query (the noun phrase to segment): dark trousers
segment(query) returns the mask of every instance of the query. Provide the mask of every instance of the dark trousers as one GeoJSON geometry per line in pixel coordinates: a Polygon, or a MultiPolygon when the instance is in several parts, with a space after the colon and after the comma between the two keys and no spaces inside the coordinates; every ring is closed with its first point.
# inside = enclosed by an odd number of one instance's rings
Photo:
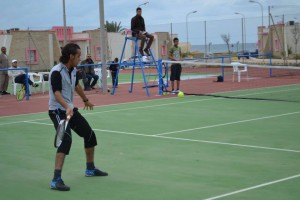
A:
{"type": "MultiPolygon", "coordinates": [[[[85,118],[79,113],[77,108],[73,108],[73,115],[70,120],[69,122],[69,126],[67,127],[66,132],[61,145],[57,148],[57,153],[63,153],[67,155],[68,155],[71,147],[72,141],[72,135],[71,130],[72,130],[78,135],[84,139],[84,146],[85,148],[89,148],[93,147],[97,145],[97,141],[96,136],[94,132],[85,118]]],[[[66,115],[65,111],[58,109],[56,110],[49,110],[49,116],[53,123],[56,130],[61,119],[66,119],[66,115]]]]}
{"type": "MultiPolygon", "coordinates": [[[[21,74],[15,77],[15,83],[17,83],[25,85],[26,83],[26,74],[21,74]]],[[[34,83],[28,78],[28,84],[31,85],[34,83]]]]}
{"type": "Polygon", "coordinates": [[[99,76],[95,74],[86,74],[86,79],[87,77],[88,83],[87,84],[91,86],[89,87],[94,87],[96,84],[99,78],[99,76]],[[91,80],[93,79],[93,81],[91,84],[91,80]]]}
{"type": "Polygon", "coordinates": [[[147,38],[149,38],[148,43],[147,41],[147,45],[145,49],[149,49],[150,48],[153,41],[154,37],[153,35],[147,33],[146,35],[140,34],[139,33],[139,37],[141,40],[140,49],[143,49],[144,48],[144,44],[147,38]]]}
{"type": "Polygon", "coordinates": [[[112,85],[114,86],[116,80],[116,86],[118,86],[118,80],[116,79],[117,73],[116,71],[111,71],[112,81],[112,85]]]}

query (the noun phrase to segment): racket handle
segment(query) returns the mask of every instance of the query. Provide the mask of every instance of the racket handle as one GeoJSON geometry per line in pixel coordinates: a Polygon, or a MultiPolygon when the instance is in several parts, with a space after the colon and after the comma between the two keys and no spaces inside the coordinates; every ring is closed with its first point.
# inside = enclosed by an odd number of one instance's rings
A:
{"type": "Polygon", "coordinates": [[[71,117],[70,115],[67,115],[66,121],[69,121],[71,117]]]}

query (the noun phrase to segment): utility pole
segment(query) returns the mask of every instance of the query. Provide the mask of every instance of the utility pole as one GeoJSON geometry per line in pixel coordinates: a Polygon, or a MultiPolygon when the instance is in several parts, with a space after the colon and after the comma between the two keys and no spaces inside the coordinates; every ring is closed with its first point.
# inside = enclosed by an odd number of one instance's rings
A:
{"type": "Polygon", "coordinates": [[[102,71],[101,69],[102,75],[102,93],[106,94],[107,92],[107,65],[106,61],[107,55],[106,56],[107,50],[107,38],[104,21],[105,21],[104,16],[104,0],[99,0],[99,7],[100,25],[100,33],[101,55],[102,71]]]}

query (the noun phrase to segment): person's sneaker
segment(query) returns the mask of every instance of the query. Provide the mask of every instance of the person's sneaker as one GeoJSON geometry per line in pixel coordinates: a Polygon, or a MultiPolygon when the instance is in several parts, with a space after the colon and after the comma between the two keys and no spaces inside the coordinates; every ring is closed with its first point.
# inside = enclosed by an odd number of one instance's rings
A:
{"type": "Polygon", "coordinates": [[[171,91],[172,94],[176,94],[176,91],[174,90],[171,91]]]}
{"type": "Polygon", "coordinates": [[[147,55],[148,56],[150,56],[150,52],[149,49],[145,48],[144,51],[147,55]]]}
{"type": "Polygon", "coordinates": [[[70,189],[70,187],[64,184],[63,180],[59,177],[60,178],[55,179],[57,180],[52,180],[50,186],[51,189],[61,191],[69,191],[70,189]]]}
{"type": "Polygon", "coordinates": [[[101,176],[108,176],[108,173],[102,171],[96,168],[91,170],[87,169],[86,168],[85,175],[86,177],[101,176]]]}
{"type": "Polygon", "coordinates": [[[182,92],[179,90],[175,90],[176,93],[182,92]]]}
{"type": "Polygon", "coordinates": [[[32,87],[38,87],[40,85],[35,83],[34,83],[33,82],[32,87]]]}

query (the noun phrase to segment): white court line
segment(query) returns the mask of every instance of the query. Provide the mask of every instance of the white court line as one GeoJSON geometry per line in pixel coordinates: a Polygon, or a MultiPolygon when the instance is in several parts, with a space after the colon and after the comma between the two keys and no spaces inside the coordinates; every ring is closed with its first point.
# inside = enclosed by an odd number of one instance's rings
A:
{"type": "Polygon", "coordinates": [[[191,129],[187,129],[183,130],[169,132],[157,134],[154,134],[154,136],[159,136],[171,134],[176,133],[180,133],[190,131],[205,129],[217,127],[229,125],[241,123],[253,121],[257,121],[258,120],[274,118],[284,116],[296,114],[299,114],[300,112],[300,111],[296,112],[288,113],[277,115],[269,116],[257,118],[250,119],[237,121],[233,122],[231,122],[219,124],[208,126],[199,127],[191,129]]]}
{"type": "MultiPolygon", "coordinates": [[[[94,115],[104,113],[115,112],[124,111],[133,110],[149,108],[156,107],[172,105],[176,104],[191,103],[202,101],[213,100],[212,98],[206,98],[208,99],[190,100],[192,101],[177,102],[164,104],[152,105],[148,106],[144,106],[128,108],[112,110],[103,111],[87,113],[81,114],[85,116],[88,115],[94,115]]],[[[24,122],[24,120],[20,121],[4,123],[0,124],[0,126],[3,125],[8,125],[13,124],[20,123],[24,122]]],[[[50,118],[40,118],[42,119],[39,119],[29,120],[25,122],[34,121],[46,120],[50,118]]],[[[9,117],[13,117],[11,116],[6,116],[9,117]]]]}
{"type": "MultiPolygon", "coordinates": [[[[84,115],[92,115],[110,112],[114,112],[131,110],[142,109],[155,107],[173,105],[178,104],[189,103],[205,101],[210,100],[217,100],[220,98],[208,98],[206,99],[194,100],[182,102],[178,102],[163,104],[147,106],[136,107],[132,108],[121,109],[105,111],[96,112],[81,114],[84,115]]],[[[283,92],[293,90],[300,90],[300,88],[296,88],[294,89],[290,89],[274,91],[257,93],[253,93],[238,95],[232,97],[248,96],[260,94],[266,94],[270,93],[283,92]]],[[[111,104],[107,105],[97,106],[95,107],[107,107],[116,105],[129,104],[145,102],[146,101],[135,101],[137,102],[132,102],[116,104],[111,104]]],[[[3,125],[7,125],[19,123],[24,122],[22,121],[16,121],[18,122],[14,122],[4,123],[0,124],[0,126],[3,125]]],[[[5,116],[1,116],[0,119],[2,118],[15,117],[13,116],[31,115],[29,114],[20,114],[22,115],[5,116]]],[[[218,94],[234,92],[238,92],[239,90],[235,91],[229,91],[225,92],[213,93],[214,94],[218,94]]],[[[161,99],[145,100],[148,101],[167,100],[171,98],[167,98],[165,99],[161,99]]],[[[50,118],[40,118],[42,119],[28,120],[31,121],[37,121],[49,119],[50,118]]],[[[43,113],[45,112],[40,112],[36,113],[30,113],[32,114],[36,114],[43,113]]],[[[276,86],[279,87],[283,87],[281,86],[276,86]]],[[[255,90],[253,89],[248,89],[251,90],[255,90]]],[[[291,85],[287,85],[285,86],[289,86],[291,85]]],[[[275,87],[271,87],[269,88],[273,88],[275,87]]],[[[243,91],[245,90],[240,90],[243,91]]]]}
{"type": "Polygon", "coordinates": [[[254,186],[247,188],[246,188],[232,192],[217,196],[205,199],[203,200],[212,200],[219,199],[225,197],[230,196],[244,192],[246,192],[250,190],[252,190],[263,187],[271,185],[285,181],[292,180],[290,179],[295,179],[300,177],[300,174],[298,174],[293,176],[292,176],[277,180],[269,182],[254,186]]]}
{"type": "Polygon", "coordinates": [[[234,146],[250,148],[261,149],[278,151],[291,152],[296,153],[300,153],[300,150],[285,149],[268,147],[258,146],[253,145],[249,145],[230,143],[220,142],[204,140],[189,139],[181,138],[170,137],[164,136],[148,135],[144,134],[127,132],[119,131],[115,131],[99,129],[93,129],[94,131],[107,132],[123,134],[130,135],[142,136],[146,137],[150,137],[166,139],[178,140],[182,141],[195,142],[204,143],[221,145],[234,146]]]}
{"type": "MultiPolygon", "coordinates": [[[[163,136],[149,135],[138,133],[129,132],[119,131],[108,130],[100,129],[93,128],[94,131],[105,132],[122,134],[129,135],[139,136],[156,138],[167,139],[183,141],[191,142],[195,142],[213,144],[222,145],[233,146],[251,148],[260,149],[277,151],[290,152],[296,153],[300,153],[300,150],[285,149],[268,147],[260,146],[249,145],[230,143],[220,142],[203,140],[187,139],[183,138],[179,138],[163,136]]],[[[28,121],[23,121],[23,123],[29,123],[33,124],[44,125],[53,126],[53,124],[43,123],[28,121]]]]}

